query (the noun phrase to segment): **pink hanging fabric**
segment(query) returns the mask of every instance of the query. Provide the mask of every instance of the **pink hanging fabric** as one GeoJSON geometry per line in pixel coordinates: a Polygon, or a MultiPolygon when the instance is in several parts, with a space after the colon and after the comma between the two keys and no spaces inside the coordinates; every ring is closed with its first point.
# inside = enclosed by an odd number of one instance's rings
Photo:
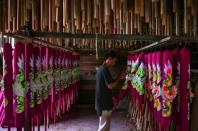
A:
{"type": "Polygon", "coordinates": [[[47,81],[48,91],[48,99],[46,101],[47,105],[48,103],[46,117],[47,122],[46,122],[48,127],[49,127],[48,123],[50,119],[50,116],[52,104],[51,100],[52,98],[52,94],[53,78],[53,52],[51,48],[46,48],[46,67],[47,77],[48,83],[47,81]]]}
{"type": "Polygon", "coordinates": [[[30,128],[29,130],[33,129],[32,128],[32,122],[30,122],[34,119],[32,118],[33,116],[33,112],[35,104],[34,97],[34,89],[33,84],[34,86],[33,82],[34,78],[34,61],[33,48],[32,43],[31,45],[30,43],[25,45],[25,80],[27,84],[26,85],[28,89],[28,91],[26,97],[26,103],[25,118],[28,119],[28,123],[30,128]]]}
{"type": "Polygon", "coordinates": [[[55,75],[56,71],[56,59],[57,59],[56,55],[56,51],[54,48],[52,52],[53,56],[53,65],[52,63],[53,67],[53,78],[52,82],[53,80],[52,85],[52,92],[51,107],[51,118],[55,124],[55,106],[56,92],[56,80],[55,82],[56,78],[55,80],[56,75],[55,77],[56,73],[55,75]]]}
{"type": "Polygon", "coordinates": [[[64,71],[63,73],[64,65],[64,53],[65,52],[61,51],[61,55],[60,68],[60,99],[59,97],[60,101],[60,115],[64,114],[63,113],[63,92],[64,94],[63,90],[64,92],[63,80],[64,75],[63,77],[63,75],[64,71]]]}
{"type": "Polygon", "coordinates": [[[22,127],[24,126],[25,116],[25,93],[26,89],[25,84],[25,80],[24,59],[25,48],[24,45],[21,43],[16,43],[14,47],[14,75],[13,73],[14,80],[14,84],[13,88],[15,97],[15,112],[14,110],[15,116],[15,121],[17,129],[17,131],[22,131],[22,127]]]}
{"type": "Polygon", "coordinates": [[[46,63],[47,65],[46,60],[46,48],[44,47],[40,47],[40,55],[41,61],[40,66],[41,74],[42,90],[43,106],[44,107],[42,107],[44,111],[48,108],[48,102],[47,104],[48,94],[49,94],[48,91],[48,82],[46,68],[46,63]]]}
{"type": "Polygon", "coordinates": [[[152,88],[152,81],[153,77],[152,70],[152,53],[149,53],[147,59],[148,57],[148,86],[149,100],[149,108],[151,117],[153,118],[154,113],[153,104],[152,88]]]}
{"type": "Polygon", "coordinates": [[[55,99],[54,101],[55,97],[55,77],[54,79],[55,75],[54,72],[55,74],[55,59],[56,59],[55,55],[55,51],[56,50],[52,49],[50,51],[51,56],[50,57],[50,62],[51,70],[50,74],[52,74],[51,83],[51,102],[50,113],[50,117],[53,121],[54,123],[54,113],[55,99]]]}
{"type": "Polygon", "coordinates": [[[2,84],[0,98],[1,103],[0,112],[3,116],[0,117],[1,121],[0,122],[0,126],[4,126],[5,122],[8,124],[8,131],[10,128],[11,121],[13,118],[13,97],[12,82],[13,77],[12,62],[12,49],[11,44],[7,43],[4,43],[3,46],[3,71],[2,84]],[[4,92],[1,92],[2,91],[4,92]]]}
{"type": "Polygon", "coordinates": [[[67,102],[66,95],[67,79],[68,74],[67,73],[67,52],[64,52],[64,68],[63,72],[64,70],[63,77],[64,77],[63,80],[63,85],[62,85],[64,89],[63,94],[63,111],[65,114],[66,110],[66,106],[67,102]]]}
{"type": "Polygon", "coordinates": [[[152,72],[151,87],[152,94],[153,98],[153,111],[154,115],[153,113],[154,117],[154,118],[156,122],[157,112],[157,108],[156,110],[157,106],[157,100],[156,95],[157,91],[156,86],[156,77],[157,79],[156,74],[156,59],[157,55],[156,52],[153,52],[151,55],[151,61],[152,65],[151,63],[152,72]]]}
{"type": "Polygon", "coordinates": [[[181,75],[180,80],[181,78],[180,85],[180,103],[180,112],[182,113],[180,117],[180,131],[189,131],[190,112],[190,50],[187,48],[182,48],[180,51],[180,58],[183,58],[181,59],[180,60],[180,66],[181,75]]]}
{"type": "Polygon", "coordinates": [[[161,55],[163,55],[162,51],[158,51],[156,55],[157,55],[156,58],[156,99],[157,115],[157,120],[159,124],[158,125],[160,131],[163,129],[161,128],[163,123],[162,122],[162,98],[161,94],[162,84],[162,71],[163,73],[162,69],[163,71],[162,66],[163,68],[162,60],[163,56],[161,55]]]}
{"type": "Polygon", "coordinates": [[[35,111],[34,125],[37,125],[39,130],[40,128],[41,121],[42,107],[42,103],[43,101],[42,94],[43,96],[42,92],[42,88],[41,73],[41,63],[42,63],[40,55],[40,48],[38,47],[34,47],[34,49],[33,53],[34,51],[35,65],[34,71],[35,75],[35,79],[34,81],[35,85],[36,97],[35,95],[36,100],[35,111]]]}
{"type": "Polygon", "coordinates": [[[47,103],[48,97],[48,82],[46,68],[46,48],[44,47],[40,47],[40,59],[41,63],[40,63],[41,79],[40,77],[41,82],[42,94],[42,99],[41,110],[42,110],[39,117],[40,117],[40,120],[41,122],[44,121],[45,131],[47,126],[46,124],[48,122],[46,121],[47,119],[47,112],[48,104],[50,103],[47,103]]]}
{"type": "Polygon", "coordinates": [[[176,89],[174,85],[172,79],[173,81],[173,56],[171,51],[169,50],[167,50],[163,52],[163,78],[162,91],[163,105],[162,112],[164,127],[165,130],[169,129],[171,121],[172,110],[173,106],[173,100],[175,99],[177,90],[176,89]]]}
{"type": "Polygon", "coordinates": [[[71,59],[72,55],[69,51],[68,56],[68,62],[69,66],[68,64],[69,73],[68,86],[68,92],[67,95],[68,93],[67,99],[68,97],[68,109],[69,111],[71,104],[71,99],[72,101],[71,97],[72,85],[72,57],[71,59]]]}
{"type": "Polygon", "coordinates": [[[133,65],[132,65],[134,62],[134,56],[130,55],[129,54],[129,58],[131,62],[129,69],[129,76],[128,85],[130,89],[131,99],[133,96],[134,93],[135,95],[134,88],[132,87],[131,80],[131,76],[133,75],[131,71],[131,69],[133,65]]]}
{"type": "Polygon", "coordinates": [[[174,130],[179,131],[181,130],[178,128],[180,128],[179,123],[180,125],[180,115],[181,115],[179,110],[180,96],[180,87],[179,89],[180,85],[179,87],[180,79],[180,52],[178,48],[177,48],[172,51],[173,53],[173,79],[177,89],[177,95],[174,101],[173,106],[173,121],[175,125],[176,129],[174,130]]]}

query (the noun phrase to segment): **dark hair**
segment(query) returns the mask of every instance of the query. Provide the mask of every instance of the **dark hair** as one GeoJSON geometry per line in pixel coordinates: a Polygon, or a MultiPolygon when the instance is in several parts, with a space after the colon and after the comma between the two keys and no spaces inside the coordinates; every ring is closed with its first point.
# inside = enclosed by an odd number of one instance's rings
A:
{"type": "Polygon", "coordinates": [[[116,52],[113,50],[111,50],[107,52],[104,57],[104,61],[108,59],[109,58],[117,58],[116,52]]]}

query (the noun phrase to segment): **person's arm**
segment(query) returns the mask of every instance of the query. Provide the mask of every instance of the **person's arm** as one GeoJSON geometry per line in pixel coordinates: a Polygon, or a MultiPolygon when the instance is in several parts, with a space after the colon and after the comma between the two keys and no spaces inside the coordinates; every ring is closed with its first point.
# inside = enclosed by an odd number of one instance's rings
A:
{"type": "Polygon", "coordinates": [[[126,77],[125,76],[124,72],[121,72],[120,76],[121,77],[116,80],[114,82],[110,74],[107,70],[108,69],[104,69],[103,72],[103,76],[106,84],[108,88],[109,89],[113,89],[117,87],[121,80],[122,80],[126,77]]]}
{"type": "Polygon", "coordinates": [[[121,78],[117,79],[117,80],[113,82],[108,84],[107,86],[109,89],[113,89],[117,87],[121,80],[119,79],[121,78]]]}

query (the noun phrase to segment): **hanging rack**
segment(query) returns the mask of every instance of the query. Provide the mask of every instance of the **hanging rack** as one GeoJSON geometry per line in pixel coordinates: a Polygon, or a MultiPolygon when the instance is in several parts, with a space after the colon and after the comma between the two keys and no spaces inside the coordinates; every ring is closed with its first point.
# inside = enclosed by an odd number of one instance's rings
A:
{"type": "MultiPolygon", "coordinates": [[[[90,33],[75,33],[59,32],[45,32],[31,31],[31,37],[38,37],[42,38],[46,37],[55,38],[74,39],[91,39],[95,40],[97,38],[99,40],[126,40],[131,41],[129,40],[138,41],[157,41],[163,38],[163,36],[159,36],[143,35],[138,35],[122,34],[106,34],[90,33]]],[[[17,34],[25,34],[22,32],[18,32],[17,34]]]]}
{"type": "Polygon", "coordinates": [[[4,33],[4,36],[13,37],[13,38],[22,39],[27,39],[28,41],[28,39],[33,42],[33,43],[37,45],[41,45],[47,47],[55,48],[71,52],[73,52],[73,48],[66,47],[68,48],[57,45],[55,45],[50,42],[37,38],[25,36],[20,34],[6,33],[4,33]]]}
{"type": "Polygon", "coordinates": [[[173,36],[170,36],[166,37],[160,40],[148,45],[136,50],[131,51],[127,51],[131,54],[133,54],[143,51],[154,48],[168,46],[166,45],[171,45],[181,43],[198,43],[198,38],[196,37],[185,37],[173,36]]]}

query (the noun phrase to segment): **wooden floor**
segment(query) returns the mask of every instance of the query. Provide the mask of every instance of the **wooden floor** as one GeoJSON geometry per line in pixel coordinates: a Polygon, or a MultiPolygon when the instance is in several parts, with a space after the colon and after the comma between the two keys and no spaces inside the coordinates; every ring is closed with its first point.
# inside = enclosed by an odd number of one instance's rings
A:
{"type": "MultiPolygon", "coordinates": [[[[55,124],[51,124],[49,129],[47,130],[50,131],[97,131],[98,125],[98,118],[95,111],[94,112],[93,108],[75,108],[71,110],[71,112],[65,115],[55,124]]],[[[134,127],[130,125],[130,129],[129,127],[129,123],[127,121],[126,117],[126,113],[122,111],[117,111],[112,114],[111,127],[111,131],[136,131],[134,127]]],[[[1,129],[0,127],[0,131],[6,131],[6,129],[1,129]]],[[[45,130],[44,129],[43,125],[41,128],[41,131],[45,130]]],[[[15,131],[15,129],[12,129],[12,131],[15,131]]],[[[37,129],[34,130],[37,131],[37,129]]]]}

